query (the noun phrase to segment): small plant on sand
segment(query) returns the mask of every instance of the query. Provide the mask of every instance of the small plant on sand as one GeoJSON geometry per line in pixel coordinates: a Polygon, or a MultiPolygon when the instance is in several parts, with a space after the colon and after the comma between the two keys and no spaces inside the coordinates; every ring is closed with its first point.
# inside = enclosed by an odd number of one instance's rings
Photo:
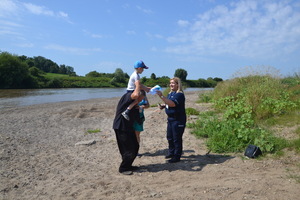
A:
{"type": "Polygon", "coordinates": [[[101,132],[101,131],[102,130],[98,129],[91,130],[90,129],[86,131],[85,135],[96,133],[101,132]]]}

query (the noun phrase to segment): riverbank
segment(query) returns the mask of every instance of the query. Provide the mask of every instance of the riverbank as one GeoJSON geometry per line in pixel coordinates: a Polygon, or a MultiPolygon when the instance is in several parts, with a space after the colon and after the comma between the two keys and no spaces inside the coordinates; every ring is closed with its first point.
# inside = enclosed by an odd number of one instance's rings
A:
{"type": "MultiPolygon", "coordinates": [[[[141,134],[141,142],[140,153],[144,155],[136,159],[134,165],[142,167],[131,176],[125,176],[118,173],[118,168],[121,159],[118,150],[112,126],[115,110],[119,98],[110,98],[45,104],[13,108],[1,109],[0,114],[0,150],[1,156],[0,189],[0,199],[121,199],[252,199],[296,199],[300,196],[299,183],[289,177],[289,171],[294,170],[293,157],[275,160],[271,159],[255,160],[244,159],[242,154],[233,155],[207,154],[203,140],[196,139],[187,128],[184,135],[184,154],[181,162],[173,164],[166,164],[164,157],[168,145],[165,137],[166,125],[166,114],[153,106],[145,111],[146,119],[144,130],[141,134]],[[92,141],[90,145],[75,145],[79,142],[92,141]]],[[[198,92],[186,92],[186,107],[192,107],[200,111],[210,110],[209,104],[195,104],[198,97],[198,92]]],[[[155,104],[161,101],[155,96],[149,95],[150,105],[155,104]]]]}

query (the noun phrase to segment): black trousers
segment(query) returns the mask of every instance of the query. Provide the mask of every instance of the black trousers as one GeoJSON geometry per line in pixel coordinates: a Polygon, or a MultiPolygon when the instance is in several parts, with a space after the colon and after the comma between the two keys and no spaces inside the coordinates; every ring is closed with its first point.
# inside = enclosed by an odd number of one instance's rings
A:
{"type": "Polygon", "coordinates": [[[122,172],[131,170],[132,166],[132,164],[134,161],[138,153],[139,147],[139,145],[134,131],[123,131],[114,129],[116,136],[118,146],[120,153],[122,157],[122,161],[119,168],[119,172],[122,172]]]}
{"type": "Polygon", "coordinates": [[[181,157],[183,149],[183,141],[182,139],[185,128],[185,123],[183,123],[179,121],[168,121],[167,128],[167,138],[169,146],[169,154],[174,156],[179,159],[181,157]]]}

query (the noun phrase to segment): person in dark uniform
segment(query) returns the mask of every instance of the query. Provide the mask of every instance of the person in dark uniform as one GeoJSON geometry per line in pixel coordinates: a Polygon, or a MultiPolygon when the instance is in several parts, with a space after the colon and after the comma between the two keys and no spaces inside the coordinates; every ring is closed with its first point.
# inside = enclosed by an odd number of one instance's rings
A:
{"type": "Polygon", "coordinates": [[[164,109],[168,117],[167,120],[168,121],[167,128],[168,152],[168,154],[164,157],[168,158],[172,158],[167,162],[172,163],[179,162],[182,154],[183,144],[182,137],[185,129],[186,123],[185,100],[185,95],[184,95],[180,78],[176,77],[170,79],[170,86],[169,84],[171,90],[167,97],[163,96],[161,91],[157,91],[157,95],[164,101],[164,104],[159,105],[160,109],[164,109]]]}
{"type": "Polygon", "coordinates": [[[113,128],[115,132],[118,146],[122,159],[122,161],[119,167],[119,172],[125,175],[131,175],[136,168],[132,165],[138,153],[139,148],[139,144],[133,127],[134,121],[139,118],[139,109],[132,109],[129,115],[130,119],[126,120],[122,115],[122,112],[136,99],[139,103],[145,96],[145,90],[140,90],[140,86],[138,83],[133,93],[125,93],[120,99],[116,109],[116,112],[113,124],[113,128]]]}

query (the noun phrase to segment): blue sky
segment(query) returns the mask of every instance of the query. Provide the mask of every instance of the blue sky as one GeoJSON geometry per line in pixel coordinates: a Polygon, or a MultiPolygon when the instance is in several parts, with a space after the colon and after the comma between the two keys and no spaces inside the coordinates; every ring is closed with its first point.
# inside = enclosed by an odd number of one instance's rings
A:
{"type": "Polygon", "coordinates": [[[195,80],[200,78],[217,77],[228,79],[233,77],[237,72],[252,68],[256,70],[263,69],[278,71],[282,76],[292,75],[300,72],[300,0],[243,0],[239,1],[221,0],[129,0],[51,0],[47,1],[39,0],[0,0],[0,51],[5,51],[19,55],[25,55],[29,57],[40,56],[50,59],[60,65],[64,64],[73,67],[75,72],[79,75],[84,75],[91,71],[113,73],[117,67],[130,75],[133,71],[133,65],[136,60],[143,60],[149,68],[141,75],[149,78],[152,72],[158,77],[165,76],[173,77],[175,70],[180,68],[185,69],[188,73],[187,79],[195,80]]]}

